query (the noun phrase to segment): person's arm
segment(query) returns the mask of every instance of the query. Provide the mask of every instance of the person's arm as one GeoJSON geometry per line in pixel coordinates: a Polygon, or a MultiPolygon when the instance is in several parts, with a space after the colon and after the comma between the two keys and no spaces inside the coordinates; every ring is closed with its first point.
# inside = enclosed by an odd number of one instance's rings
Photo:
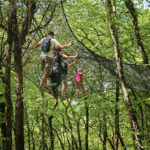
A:
{"type": "Polygon", "coordinates": [[[68,67],[70,67],[74,65],[76,62],[77,64],[77,60],[75,61],[70,64],[68,64],[68,67]]]}
{"type": "Polygon", "coordinates": [[[62,57],[65,59],[72,59],[78,57],[79,53],[78,53],[74,56],[69,56],[65,54],[62,54],[62,57]]]}
{"type": "Polygon", "coordinates": [[[74,75],[69,78],[67,79],[70,80],[71,80],[76,76],[74,75]]]}
{"type": "Polygon", "coordinates": [[[69,41],[71,42],[67,45],[63,45],[59,44],[58,47],[61,49],[63,49],[71,46],[73,42],[74,41],[69,41]]]}
{"type": "Polygon", "coordinates": [[[84,74],[86,73],[90,70],[86,70],[86,71],[81,74],[84,74]]]}
{"type": "Polygon", "coordinates": [[[41,44],[37,42],[36,38],[34,36],[33,41],[34,45],[37,49],[41,44]]]}

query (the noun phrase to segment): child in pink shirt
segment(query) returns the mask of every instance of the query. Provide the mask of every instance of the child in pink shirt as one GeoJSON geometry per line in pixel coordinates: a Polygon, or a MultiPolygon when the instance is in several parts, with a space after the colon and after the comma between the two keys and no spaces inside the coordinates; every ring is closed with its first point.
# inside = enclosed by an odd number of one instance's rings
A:
{"type": "Polygon", "coordinates": [[[76,93],[77,99],[79,97],[80,89],[81,87],[82,91],[82,95],[86,94],[85,93],[84,87],[82,79],[82,75],[86,73],[87,71],[88,73],[88,70],[84,72],[83,73],[82,69],[78,69],[78,72],[69,79],[75,78],[75,82],[77,86],[77,95],[76,93]]]}

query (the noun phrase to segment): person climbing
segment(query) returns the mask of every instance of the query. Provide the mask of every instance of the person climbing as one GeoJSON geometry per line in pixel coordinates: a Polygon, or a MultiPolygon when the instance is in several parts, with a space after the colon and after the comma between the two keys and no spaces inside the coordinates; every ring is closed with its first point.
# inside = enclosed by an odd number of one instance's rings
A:
{"type": "MultiPolygon", "coordinates": [[[[62,53],[61,50],[57,51],[59,50],[53,52],[52,68],[52,72],[50,76],[49,75],[51,82],[51,89],[53,97],[57,100],[58,98],[58,88],[57,90],[58,86],[62,83],[62,76],[64,73],[64,69],[62,65],[63,63],[63,59],[68,59],[75,58],[79,55],[78,53],[74,56],[69,56],[62,53]]],[[[69,65],[69,66],[74,64],[75,62],[69,65]]]]}
{"type": "MultiPolygon", "coordinates": [[[[48,32],[48,36],[44,38],[41,39],[38,43],[35,37],[33,39],[34,45],[37,49],[40,46],[42,46],[42,51],[40,57],[40,58],[42,61],[42,71],[44,71],[44,73],[42,77],[42,81],[40,85],[40,89],[41,89],[45,86],[47,78],[50,74],[51,72],[52,58],[53,50],[62,49],[69,47],[72,45],[72,41],[67,45],[63,45],[59,44],[59,42],[55,39],[54,38],[54,33],[54,32],[52,31],[48,32]],[[45,46],[47,50],[48,48],[47,52],[43,52],[45,51],[45,46]]],[[[64,53],[64,57],[66,57],[68,59],[66,55],[64,53]]]]}
{"type": "Polygon", "coordinates": [[[87,69],[84,73],[83,70],[80,68],[79,68],[77,73],[69,78],[70,80],[74,78],[75,78],[75,82],[77,87],[77,90],[76,97],[79,98],[80,88],[82,89],[82,95],[86,94],[85,93],[83,82],[82,78],[83,74],[84,74],[89,71],[87,69]]]}
{"type": "Polygon", "coordinates": [[[73,62],[69,64],[67,60],[66,59],[62,59],[61,66],[62,67],[61,78],[62,82],[61,80],[62,90],[62,95],[61,93],[62,98],[63,98],[67,88],[67,79],[68,67],[70,67],[74,65],[76,62],[77,64],[77,60],[76,60],[73,62]]]}
{"type": "Polygon", "coordinates": [[[54,51],[53,54],[52,67],[52,71],[50,76],[48,77],[50,77],[51,85],[51,92],[54,98],[55,100],[56,98],[56,102],[57,104],[58,94],[58,86],[60,85],[61,81],[61,61],[62,55],[61,51],[54,51]]]}

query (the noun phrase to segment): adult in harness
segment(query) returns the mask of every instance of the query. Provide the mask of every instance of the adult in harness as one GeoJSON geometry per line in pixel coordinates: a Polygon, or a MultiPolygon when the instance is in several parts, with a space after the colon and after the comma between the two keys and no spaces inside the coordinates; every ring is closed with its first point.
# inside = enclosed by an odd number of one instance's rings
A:
{"type": "Polygon", "coordinates": [[[52,67],[52,71],[50,76],[51,84],[51,88],[53,97],[56,99],[58,98],[58,87],[61,83],[61,61],[62,55],[61,51],[55,50],[53,53],[52,67]]]}
{"type": "Polygon", "coordinates": [[[42,78],[42,83],[41,81],[40,89],[43,90],[41,89],[45,86],[47,78],[50,74],[51,70],[52,60],[53,51],[54,49],[57,50],[57,48],[63,49],[71,46],[72,45],[72,41],[67,45],[63,45],[59,44],[59,42],[55,39],[54,38],[54,33],[55,32],[51,31],[49,33],[48,31],[48,36],[40,40],[40,42],[37,42],[36,38],[34,37],[33,39],[34,45],[37,49],[40,45],[41,47],[41,53],[40,58],[42,61],[42,71],[44,71],[42,78]]]}
{"type": "MultiPolygon", "coordinates": [[[[62,81],[66,79],[62,77],[64,76],[63,75],[65,74],[66,76],[66,72],[64,74],[64,68],[63,64],[62,66],[64,59],[72,59],[77,57],[78,56],[78,52],[75,56],[70,56],[66,55],[61,52],[61,49],[57,50],[59,49],[55,50],[54,50],[53,54],[52,67],[52,71],[50,77],[49,75],[51,82],[51,88],[52,94],[56,100],[58,97],[58,87],[62,82],[62,81]]],[[[66,65],[69,66],[67,65],[71,66],[77,62],[75,61],[73,63],[66,65]]],[[[63,90],[63,94],[65,91],[66,90],[63,90]]]]}

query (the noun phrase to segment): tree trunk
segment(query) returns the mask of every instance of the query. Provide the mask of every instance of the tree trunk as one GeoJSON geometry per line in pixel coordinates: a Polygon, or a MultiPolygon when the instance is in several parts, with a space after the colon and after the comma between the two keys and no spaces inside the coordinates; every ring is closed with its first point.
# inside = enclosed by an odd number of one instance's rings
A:
{"type": "Polygon", "coordinates": [[[12,110],[11,93],[11,87],[10,83],[11,79],[11,57],[12,43],[13,33],[12,29],[13,15],[14,11],[13,8],[14,4],[13,1],[11,1],[9,6],[8,21],[8,25],[7,36],[8,34],[7,42],[5,50],[5,57],[6,55],[5,64],[5,81],[6,85],[5,90],[5,97],[7,106],[6,117],[6,121],[7,127],[6,131],[7,131],[6,145],[5,149],[10,150],[12,149],[12,113],[13,115],[12,110]]]}
{"type": "Polygon", "coordinates": [[[86,115],[85,128],[85,149],[88,150],[89,149],[88,140],[89,126],[89,110],[87,100],[85,97],[85,105],[86,115]]]}
{"type": "Polygon", "coordinates": [[[72,150],[74,150],[74,145],[76,149],[77,150],[78,150],[78,146],[75,136],[74,138],[73,130],[72,126],[71,121],[70,119],[67,111],[70,105],[70,101],[67,106],[63,103],[65,102],[62,102],[65,107],[65,112],[69,126],[69,130],[71,135],[72,145],[72,150]]]}
{"type": "Polygon", "coordinates": [[[11,87],[10,83],[11,73],[11,47],[12,42],[11,40],[13,39],[9,39],[9,36],[13,36],[8,34],[8,42],[11,44],[7,47],[6,48],[6,64],[5,71],[6,69],[5,73],[6,71],[5,78],[6,85],[5,90],[5,96],[7,107],[6,117],[7,131],[7,139],[9,140],[6,140],[7,150],[11,150],[12,148],[12,109],[11,94],[11,87]]]}
{"type": "Polygon", "coordinates": [[[115,113],[115,129],[114,142],[114,146],[115,150],[118,150],[118,145],[119,131],[119,111],[118,107],[119,97],[119,81],[116,81],[116,98],[115,113]]]}
{"type": "Polygon", "coordinates": [[[124,76],[122,64],[120,54],[119,44],[116,28],[114,22],[115,21],[114,16],[112,9],[111,0],[104,0],[105,5],[108,19],[110,30],[113,42],[114,48],[114,52],[115,54],[117,67],[121,84],[124,96],[124,99],[126,103],[126,106],[128,110],[128,114],[131,126],[133,130],[135,139],[136,146],[138,150],[139,150],[143,149],[141,147],[141,139],[139,135],[139,129],[137,119],[132,107],[132,104],[128,94],[127,88],[124,76]]]}
{"type": "Polygon", "coordinates": [[[103,123],[104,121],[103,130],[103,150],[107,150],[106,146],[107,138],[107,125],[106,121],[107,123],[106,119],[106,115],[104,111],[103,113],[103,123]]]}
{"type": "Polygon", "coordinates": [[[31,150],[31,146],[30,133],[30,127],[29,123],[28,114],[26,107],[26,104],[25,107],[25,111],[26,121],[28,132],[28,150],[31,150]]]}
{"type": "Polygon", "coordinates": [[[148,57],[145,51],[143,43],[141,38],[140,31],[139,29],[137,16],[136,11],[134,7],[134,5],[132,1],[133,0],[125,0],[125,3],[128,10],[132,18],[132,21],[134,26],[134,30],[137,42],[139,49],[141,52],[143,63],[144,64],[148,64],[148,57]]]}
{"type": "Polygon", "coordinates": [[[44,111],[43,109],[44,105],[44,96],[42,96],[42,105],[41,109],[42,115],[41,113],[42,117],[42,149],[45,150],[45,131],[44,128],[45,130],[44,125],[44,120],[45,120],[43,111],[44,111]]]}
{"type": "MultiPolygon", "coordinates": [[[[5,120],[6,116],[5,107],[6,109],[5,98],[5,79],[2,69],[2,61],[0,61],[0,116],[1,120],[5,120]]],[[[7,129],[6,122],[0,122],[1,133],[2,139],[3,137],[2,142],[2,146],[1,145],[0,148],[2,147],[3,148],[1,149],[6,150],[6,146],[7,146],[5,138],[6,138],[7,134],[7,129]]],[[[0,59],[2,60],[1,57],[0,59]]]]}
{"type": "Polygon", "coordinates": [[[124,149],[124,150],[128,150],[127,149],[124,143],[123,139],[120,134],[120,133],[119,131],[119,136],[120,142],[122,146],[124,149]]]}
{"type": "Polygon", "coordinates": [[[47,119],[49,120],[49,124],[50,136],[50,150],[54,150],[54,136],[53,131],[52,122],[53,116],[52,115],[47,119]]]}
{"type": "Polygon", "coordinates": [[[15,120],[15,124],[16,130],[15,128],[16,133],[15,134],[16,146],[16,150],[24,150],[24,112],[23,95],[23,85],[22,66],[22,45],[24,44],[25,40],[26,37],[31,26],[31,22],[35,11],[36,6],[36,2],[32,0],[29,1],[28,5],[27,14],[25,20],[24,20],[21,32],[19,32],[19,27],[17,19],[17,11],[16,0],[12,0],[13,6],[12,4],[13,14],[13,23],[12,21],[13,27],[13,32],[14,50],[14,58],[15,72],[15,76],[16,94],[16,108],[15,112],[16,112],[15,120]]]}
{"type": "MultiPolygon", "coordinates": [[[[2,140],[2,148],[3,150],[7,150],[7,146],[5,138],[6,138],[7,134],[7,129],[6,122],[2,122],[2,124],[0,121],[1,135],[3,139],[2,140]]],[[[0,118],[3,120],[5,120],[5,115],[6,117],[5,110],[5,103],[0,103],[0,118]]],[[[4,98],[4,94],[0,94],[0,97],[1,101],[3,96],[4,98]]]]}
{"type": "Polygon", "coordinates": [[[16,95],[16,108],[15,113],[16,111],[15,122],[15,134],[16,146],[16,150],[24,150],[24,114],[23,97],[23,84],[22,67],[22,49],[20,43],[19,36],[18,38],[19,33],[17,21],[17,12],[16,1],[14,0],[13,7],[14,11],[13,18],[13,31],[14,49],[14,57],[15,73],[15,77],[16,95]]]}
{"type": "Polygon", "coordinates": [[[15,118],[16,122],[14,123],[16,123],[15,128],[16,126],[16,150],[24,150],[24,112],[23,95],[23,84],[22,67],[22,51],[20,47],[20,46],[15,44],[14,58],[15,68],[15,77],[16,93],[16,114],[15,118]]]}
{"type": "Polygon", "coordinates": [[[59,134],[56,129],[54,130],[60,143],[62,150],[65,150],[65,145],[64,145],[62,140],[59,135],[59,134]]]}
{"type": "Polygon", "coordinates": [[[80,132],[80,119],[79,119],[75,122],[77,122],[77,128],[78,138],[79,146],[79,150],[82,150],[82,144],[80,132]]]}

